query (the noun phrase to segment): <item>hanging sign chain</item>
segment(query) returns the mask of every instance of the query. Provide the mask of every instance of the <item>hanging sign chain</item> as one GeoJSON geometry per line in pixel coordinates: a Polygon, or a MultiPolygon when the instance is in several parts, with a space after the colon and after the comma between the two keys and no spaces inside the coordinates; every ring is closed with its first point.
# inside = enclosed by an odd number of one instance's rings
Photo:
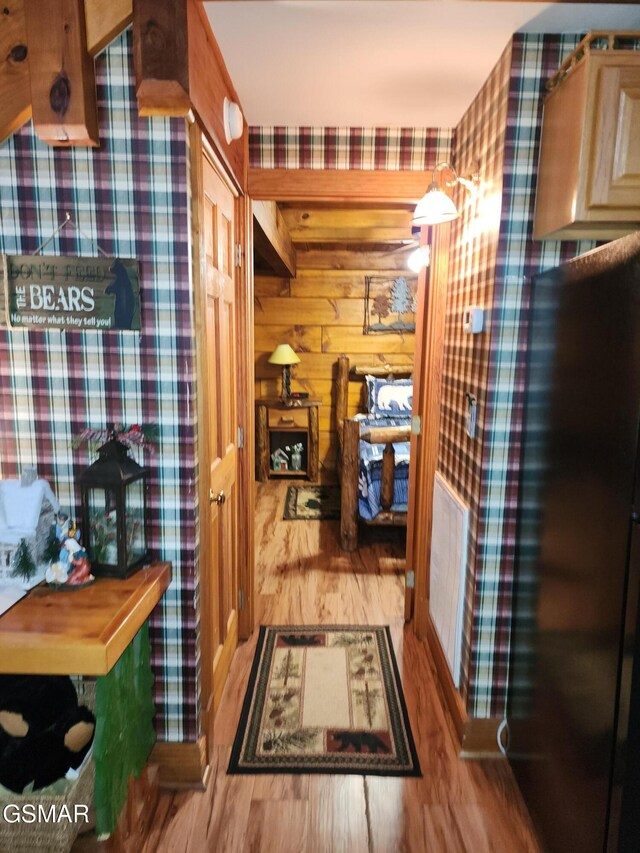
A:
{"type": "Polygon", "coordinates": [[[51,243],[58,234],[69,224],[86,240],[90,243],[105,257],[110,257],[110,255],[102,249],[98,243],[93,240],[86,234],[82,230],[73,220],[69,212],[67,211],[64,219],[53,232],[44,242],[40,244],[32,254],[35,255],[39,255],[45,247],[51,243]]]}

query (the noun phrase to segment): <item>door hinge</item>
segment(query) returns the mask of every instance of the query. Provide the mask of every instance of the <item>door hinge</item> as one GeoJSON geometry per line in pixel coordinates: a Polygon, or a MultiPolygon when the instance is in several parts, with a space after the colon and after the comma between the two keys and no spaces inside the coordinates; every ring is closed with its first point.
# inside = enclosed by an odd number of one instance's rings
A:
{"type": "Polygon", "coordinates": [[[240,610],[244,609],[245,603],[245,599],[244,592],[241,588],[238,591],[238,609],[240,610]]]}
{"type": "Polygon", "coordinates": [[[406,587],[409,589],[415,589],[415,572],[412,570],[406,573],[406,587]]]}
{"type": "Polygon", "coordinates": [[[237,449],[244,449],[244,428],[238,425],[237,430],[237,449]]]}
{"type": "Polygon", "coordinates": [[[237,243],[235,246],[235,266],[241,268],[242,264],[243,251],[241,243],[237,243]]]}
{"type": "Polygon", "coordinates": [[[411,434],[418,436],[422,434],[421,416],[416,415],[411,417],[411,434]]]}

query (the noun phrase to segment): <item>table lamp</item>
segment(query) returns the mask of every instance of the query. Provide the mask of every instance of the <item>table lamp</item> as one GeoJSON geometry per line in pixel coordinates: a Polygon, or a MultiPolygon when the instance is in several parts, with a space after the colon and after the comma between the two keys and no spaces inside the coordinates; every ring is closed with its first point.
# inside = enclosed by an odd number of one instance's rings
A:
{"type": "Polygon", "coordinates": [[[268,359],[269,363],[282,365],[282,385],[281,398],[283,402],[287,402],[290,398],[291,389],[290,386],[290,367],[292,364],[299,363],[300,359],[289,344],[279,344],[268,359]]]}

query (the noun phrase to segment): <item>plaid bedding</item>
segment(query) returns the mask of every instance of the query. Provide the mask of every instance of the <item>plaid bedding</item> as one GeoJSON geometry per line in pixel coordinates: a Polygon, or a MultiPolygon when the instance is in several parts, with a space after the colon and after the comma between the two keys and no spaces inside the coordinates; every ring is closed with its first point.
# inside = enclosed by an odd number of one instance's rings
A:
{"type": "MultiPolygon", "coordinates": [[[[359,450],[360,460],[359,483],[359,514],[362,519],[371,520],[382,510],[380,499],[382,468],[383,444],[371,444],[361,440],[359,450]]],[[[409,453],[410,442],[397,442],[393,444],[395,455],[394,497],[391,509],[395,511],[407,511],[408,501],[409,453]]],[[[410,425],[410,418],[389,418],[369,417],[363,415],[355,417],[360,421],[361,432],[364,427],[401,426],[410,425]]]]}

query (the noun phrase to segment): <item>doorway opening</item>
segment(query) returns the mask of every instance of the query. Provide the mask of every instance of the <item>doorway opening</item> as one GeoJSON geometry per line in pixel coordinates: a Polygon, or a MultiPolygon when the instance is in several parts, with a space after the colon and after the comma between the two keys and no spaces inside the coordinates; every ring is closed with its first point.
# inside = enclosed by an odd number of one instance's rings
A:
{"type": "Polygon", "coordinates": [[[289,597],[300,601],[300,619],[375,619],[377,597],[385,601],[378,618],[405,618],[405,549],[408,490],[408,434],[411,409],[411,378],[418,307],[418,275],[407,263],[419,244],[411,229],[413,203],[297,202],[254,202],[254,356],[256,412],[256,624],[292,618],[289,597]],[[354,463],[353,482],[345,480],[344,421],[372,414],[376,426],[399,426],[404,415],[407,425],[406,440],[369,445],[367,459],[354,463]],[[381,387],[387,380],[403,387],[402,411],[385,403],[371,414],[371,384],[366,377],[373,374],[381,387]],[[299,499],[314,508],[320,485],[333,517],[321,520],[305,514],[304,519],[285,519],[302,486],[312,488],[299,499]],[[396,456],[391,497],[381,495],[383,458],[386,443],[396,456]],[[344,539],[340,517],[344,517],[346,489],[352,490],[352,506],[359,516],[350,543],[344,539]],[[282,404],[283,368],[275,350],[288,346],[292,364],[286,366],[292,399],[282,404]],[[332,606],[332,597],[352,600],[353,609],[332,606]],[[315,587],[309,585],[308,572],[318,572],[315,587]],[[340,361],[349,358],[346,378],[340,361]]]}

